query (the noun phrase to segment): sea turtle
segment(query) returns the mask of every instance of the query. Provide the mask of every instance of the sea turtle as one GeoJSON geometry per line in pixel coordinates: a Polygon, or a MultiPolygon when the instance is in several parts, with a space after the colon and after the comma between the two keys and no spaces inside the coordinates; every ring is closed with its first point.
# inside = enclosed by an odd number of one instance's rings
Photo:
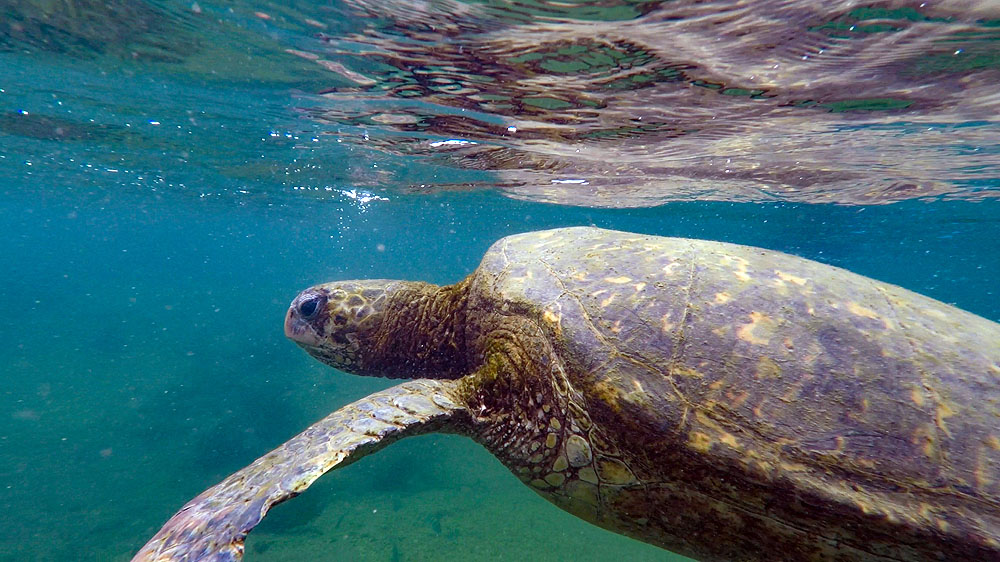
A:
{"type": "Polygon", "coordinates": [[[413,379],[344,407],[186,504],[136,556],[136,560],[239,560],[245,536],[274,504],[299,494],[323,473],[372,452],[398,438],[431,431],[457,432],[477,440],[531,488],[558,506],[596,525],[702,560],[895,560],[1000,560],[1000,324],[911,292],[830,266],[777,252],[719,242],[650,236],[580,227],[519,234],[496,241],[472,275],[451,286],[383,280],[333,282],[305,290],[294,299],[285,319],[285,333],[317,359],[345,371],[366,375],[413,379]]]}

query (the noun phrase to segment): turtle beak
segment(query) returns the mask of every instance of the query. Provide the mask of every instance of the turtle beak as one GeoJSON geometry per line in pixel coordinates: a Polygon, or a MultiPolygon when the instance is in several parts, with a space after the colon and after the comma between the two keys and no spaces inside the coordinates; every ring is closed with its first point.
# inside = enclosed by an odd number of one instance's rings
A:
{"type": "Polygon", "coordinates": [[[317,306],[325,306],[325,299],[311,290],[306,290],[299,294],[292,302],[286,314],[284,325],[285,336],[301,345],[318,346],[323,342],[312,323],[317,319],[317,306]],[[309,301],[313,301],[313,306],[302,306],[309,301]],[[304,314],[304,310],[312,313],[307,318],[304,314]]]}

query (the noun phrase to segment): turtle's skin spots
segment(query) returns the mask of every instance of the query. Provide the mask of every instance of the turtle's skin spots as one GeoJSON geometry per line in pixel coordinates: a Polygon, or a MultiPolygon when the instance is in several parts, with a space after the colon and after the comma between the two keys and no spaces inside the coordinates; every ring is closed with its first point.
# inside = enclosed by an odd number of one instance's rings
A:
{"type": "Polygon", "coordinates": [[[459,351],[464,349],[464,322],[463,303],[467,291],[460,285],[442,287],[416,282],[376,280],[359,280],[328,283],[304,291],[291,303],[285,324],[286,335],[324,363],[349,372],[396,378],[457,378],[467,373],[466,355],[459,351]],[[301,303],[316,299],[322,306],[309,318],[302,317],[301,303]]]}
{"type": "Polygon", "coordinates": [[[642,488],[642,484],[620,456],[621,452],[595,426],[586,411],[583,397],[569,381],[565,366],[552,346],[552,335],[561,332],[551,308],[537,313],[519,310],[514,303],[469,301],[469,309],[504,310],[498,317],[482,316],[474,331],[482,340],[470,342],[486,349],[487,362],[460,384],[472,415],[471,435],[481,442],[525,483],[545,498],[577,516],[602,526],[617,528],[616,518],[608,514],[605,506],[623,490],[642,488]]]}

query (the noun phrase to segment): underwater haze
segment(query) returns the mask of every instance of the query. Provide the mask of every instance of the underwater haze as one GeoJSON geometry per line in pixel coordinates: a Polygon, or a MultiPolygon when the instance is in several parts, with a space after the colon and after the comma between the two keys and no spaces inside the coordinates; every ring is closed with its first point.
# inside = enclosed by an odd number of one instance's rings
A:
{"type": "MultiPolygon", "coordinates": [[[[849,269],[1000,321],[1000,9],[993,2],[754,2],[578,1],[262,1],[0,0],[0,560],[127,560],[183,503],[342,405],[393,383],[339,373],[310,358],[282,335],[285,309],[301,288],[336,278],[398,278],[451,284],[471,272],[490,243],[512,233],[572,225],[727,241],[775,249],[849,269]]],[[[457,436],[429,435],[405,440],[326,476],[296,500],[277,507],[247,540],[246,560],[683,560],[666,551],[598,529],[546,503],[476,443],[457,436]]]]}

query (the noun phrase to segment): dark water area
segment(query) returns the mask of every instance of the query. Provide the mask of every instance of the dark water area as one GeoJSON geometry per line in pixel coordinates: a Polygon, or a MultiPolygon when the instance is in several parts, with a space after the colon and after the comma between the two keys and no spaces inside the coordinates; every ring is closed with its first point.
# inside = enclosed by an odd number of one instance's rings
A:
{"type": "MultiPolygon", "coordinates": [[[[342,405],[392,383],[338,373],[315,362],[282,336],[282,319],[289,302],[306,285],[337,278],[403,278],[450,284],[472,271],[491,242],[513,233],[573,224],[726,241],[786,251],[904,287],[1000,321],[1000,127],[997,123],[998,17],[987,4],[854,6],[764,2],[754,16],[719,3],[500,3],[38,2],[0,1],[0,478],[0,560],[126,560],[182,503],[342,405]],[[720,29],[718,46],[704,34],[709,23],[720,29]],[[687,41],[663,41],[664,34],[684,32],[687,41]]],[[[679,559],[659,549],[597,529],[551,506],[524,486],[478,445],[454,436],[429,435],[404,441],[327,476],[300,498],[279,507],[247,540],[247,560],[679,559]]]]}

